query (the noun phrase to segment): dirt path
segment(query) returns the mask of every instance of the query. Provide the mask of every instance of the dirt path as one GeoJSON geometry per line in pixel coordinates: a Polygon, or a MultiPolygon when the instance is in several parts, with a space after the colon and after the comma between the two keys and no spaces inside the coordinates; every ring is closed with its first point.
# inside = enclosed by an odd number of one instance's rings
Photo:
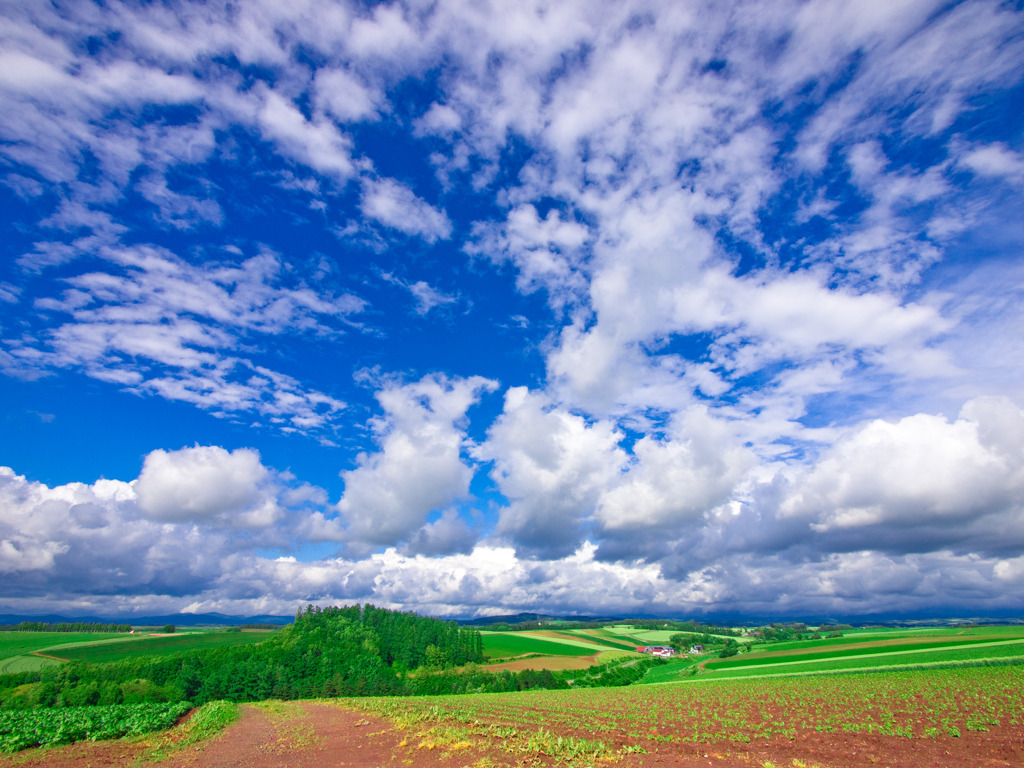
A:
{"type": "Polygon", "coordinates": [[[272,708],[244,706],[240,720],[219,737],[198,750],[179,754],[158,764],[162,768],[321,768],[339,766],[354,768],[399,765],[402,737],[389,722],[376,718],[368,718],[361,713],[326,704],[310,702],[275,704],[272,708]]]}

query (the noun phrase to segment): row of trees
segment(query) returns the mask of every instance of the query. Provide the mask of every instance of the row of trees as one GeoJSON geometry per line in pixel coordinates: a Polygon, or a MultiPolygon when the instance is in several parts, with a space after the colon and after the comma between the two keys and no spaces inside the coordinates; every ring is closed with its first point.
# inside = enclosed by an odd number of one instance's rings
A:
{"type": "Polygon", "coordinates": [[[630,620],[629,623],[638,628],[653,630],[670,630],[675,632],[696,634],[721,635],[736,637],[743,635],[742,631],[728,627],[724,627],[712,624],[704,624],[694,621],[656,620],[630,620]]]}
{"type": "MultiPolygon", "coordinates": [[[[823,637],[821,632],[832,627],[819,627],[817,631],[809,629],[806,624],[797,622],[788,624],[776,623],[759,628],[755,642],[770,643],[797,641],[805,639],[819,639],[823,637]]],[[[827,638],[835,638],[842,637],[842,632],[837,628],[823,636],[827,638]]],[[[848,625],[841,625],[847,628],[853,628],[848,625]]]]}
{"type": "Polygon", "coordinates": [[[132,628],[130,624],[106,623],[76,622],[53,623],[25,621],[15,625],[0,625],[0,631],[64,632],[89,633],[119,633],[130,632],[132,628]]]}

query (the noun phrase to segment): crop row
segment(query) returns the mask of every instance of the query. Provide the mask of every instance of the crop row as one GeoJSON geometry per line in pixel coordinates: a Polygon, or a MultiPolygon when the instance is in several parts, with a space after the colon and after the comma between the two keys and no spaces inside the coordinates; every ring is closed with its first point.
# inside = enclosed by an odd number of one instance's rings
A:
{"type": "Polygon", "coordinates": [[[138,735],[170,727],[192,706],[186,702],[172,703],[152,703],[60,708],[45,708],[17,711],[0,711],[0,752],[13,752],[32,747],[57,745],[86,740],[96,741],[138,735]]]}
{"type": "Polygon", "coordinates": [[[719,669],[714,672],[715,677],[728,677],[733,678],[771,674],[851,671],[883,667],[996,660],[1008,661],[1024,657],[1024,643],[1009,643],[1004,645],[958,648],[947,647],[924,651],[913,651],[905,653],[889,653],[857,657],[843,657],[825,660],[804,661],[798,657],[785,659],[785,663],[734,669],[719,669]]]}
{"type": "Polygon", "coordinates": [[[868,656],[889,653],[898,653],[962,647],[993,642],[987,638],[971,638],[963,640],[951,641],[940,644],[934,642],[910,643],[895,645],[881,643],[869,645],[855,645],[808,652],[802,651],[784,651],[778,654],[772,653],[755,653],[726,660],[710,662],[705,666],[709,669],[722,669],[748,666],[787,663],[795,661],[829,660],[850,657],[868,656]]]}
{"type": "Polygon", "coordinates": [[[371,700],[350,702],[392,716],[428,717],[439,722],[474,727],[482,734],[525,739],[543,727],[563,737],[589,740],[617,750],[652,750],[661,742],[709,743],[795,736],[799,732],[852,733],[865,732],[900,738],[960,737],[965,731],[982,731],[1003,725],[1018,727],[1024,724],[1024,669],[1017,667],[956,669],[775,680],[745,680],[611,689],[529,692],[511,696],[496,694],[455,697],[426,697],[400,701],[371,700]]]}

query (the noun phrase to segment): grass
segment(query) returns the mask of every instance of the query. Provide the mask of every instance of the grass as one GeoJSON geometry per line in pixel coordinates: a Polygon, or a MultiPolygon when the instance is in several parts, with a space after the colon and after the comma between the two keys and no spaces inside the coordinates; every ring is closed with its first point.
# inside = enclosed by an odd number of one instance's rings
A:
{"type": "Polygon", "coordinates": [[[36,672],[46,666],[58,665],[61,662],[54,660],[32,655],[25,655],[23,656],[17,656],[0,661],[0,675],[7,674],[15,674],[25,672],[36,672]]]}
{"type": "Polygon", "coordinates": [[[213,632],[185,633],[159,637],[145,637],[133,642],[120,644],[85,645],[60,650],[52,654],[63,659],[93,663],[102,663],[149,655],[169,655],[186,651],[256,644],[272,636],[271,632],[260,633],[215,631],[213,632]]]}
{"type": "Polygon", "coordinates": [[[784,663],[717,670],[707,679],[715,679],[793,675],[803,675],[813,673],[838,673],[861,670],[882,669],[894,670],[909,667],[972,664],[982,664],[987,661],[1006,663],[1018,661],[1024,665],[1024,642],[977,647],[945,648],[921,651],[879,653],[871,656],[850,657],[827,660],[802,661],[794,660],[784,663]]]}
{"type": "Polygon", "coordinates": [[[22,632],[0,632],[0,660],[58,646],[107,641],[122,641],[133,637],[125,634],[97,633],[32,632],[22,632]]]}
{"type": "Polygon", "coordinates": [[[213,701],[199,707],[185,723],[174,730],[166,732],[150,742],[148,747],[141,757],[139,762],[154,762],[161,761],[186,749],[200,749],[202,743],[213,738],[239,718],[239,706],[235,703],[223,701],[213,701]]]}
{"type": "Polygon", "coordinates": [[[631,638],[623,638],[622,635],[609,632],[603,629],[585,629],[583,630],[572,630],[573,634],[576,634],[583,638],[623,650],[635,651],[635,649],[640,643],[632,642],[631,638]]]}
{"type": "MultiPolygon", "coordinates": [[[[899,654],[920,651],[925,652],[992,643],[990,638],[971,638],[940,643],[933,642],[923,643],[910,642],[905,644],[893,645],[880,640],[878,644],[854,646],[850,644],[820,651],[812,649],[805,651],[792,650],[775,653],[753,653],[719,661],[708,662],[706,670],[723,670],[744,667],[804,662],[886,654],[899,654]]],[[[1011,640],[1002,642],[1015,642],[1011,640]]]]}
{"type": "Polygon", "coordinates": [[[55,660],[32,655],[37,652],[52,652],[56,655],[69,648],[100,643],[121,643],[135,641],[137,637],[128,634],[106,633],[25,632],[24,631],[0,632],[0,674],[12,674],[22,672],[37,671],[43,667],[60,663],[55,660]]]}
{"type": "Polygon", "coordinates": [[[543,638],[523,633],[500,633],[482,632],[485,658],[506,658],[529,653],[537,653],[556,656],[589,656],[602,649],[592,644],[563,642],[548,638],[543,638]]]}

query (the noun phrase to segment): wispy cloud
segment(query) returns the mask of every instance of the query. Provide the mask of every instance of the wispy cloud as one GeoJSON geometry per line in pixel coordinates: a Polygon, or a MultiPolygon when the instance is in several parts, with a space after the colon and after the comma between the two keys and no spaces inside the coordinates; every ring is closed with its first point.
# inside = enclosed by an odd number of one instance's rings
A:
{"type": "Polygon", "coordinates": [[[187,401],[221,414],[255,412],[282,421],[287,428],[303,430],[321,427],[345,405],[335,398],[307,388],[292,377],[235,354],[235,347],[246,337],[302,333],[331,336],[343,332],[341,323],[364,308],[366,302],[352,295],[330,296],[302,285],[285,287],[279,255],[266,252],[235,264],[230,260],[194,265],[161,248],[141,247],[106,252],[109,271],[85,273],[68,279],[62,296],[36,298],[35,309],[61,319],[47,333],[8,340],[7,366],[12,374],[30,374],[65,368],[78,369],[95,378],[172,399],[187,401]]]}

